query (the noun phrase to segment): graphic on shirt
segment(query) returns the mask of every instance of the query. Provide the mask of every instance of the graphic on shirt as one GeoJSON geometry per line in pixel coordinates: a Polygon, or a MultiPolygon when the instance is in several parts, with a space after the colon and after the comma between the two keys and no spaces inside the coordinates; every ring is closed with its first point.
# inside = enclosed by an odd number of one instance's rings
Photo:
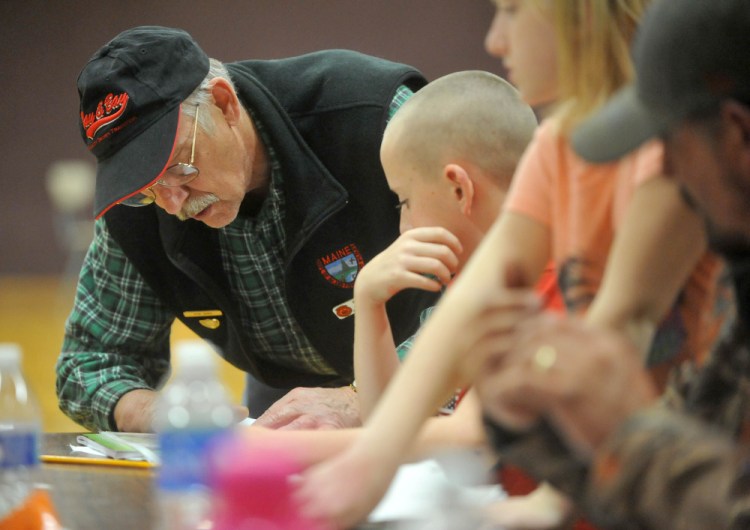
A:
{"type": "Polygon", "coordinates": [[[360,268],[364,267],[364,261],[360,253],[355,244],[351,243],[339,249],[320,257],[316,262],[318,268],[325,279],[334,285],[343,288],[352,288],[357,275],[360,268]]]}
{"type": "Polygon", "coordinates": [[[596,267],[579,257],[574,256],[567,259],[559,266],[558,279],[559,288],[568,312],[572,314],[578,314],[583,311],[585,311],[593,300],[600,283],[600,275],[596,274],[596,267]]]}

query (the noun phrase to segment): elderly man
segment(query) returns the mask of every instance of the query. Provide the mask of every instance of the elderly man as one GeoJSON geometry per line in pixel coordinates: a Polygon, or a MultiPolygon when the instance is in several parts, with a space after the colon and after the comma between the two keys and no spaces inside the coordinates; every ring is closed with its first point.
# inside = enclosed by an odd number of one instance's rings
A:
{"type": "MultiPolygon", "coordinates": [[[[120,34],[96,52],[78,76],[81,136],[97,160],[95,237],[84,263],[57,370],[57,387],[61,409],[88,429],[149,431],[158,389],[169,369],[169,332],[175,317],[216,346],[228,361],[248,373],[247,404],[262,425],[274,427],[354,426],[360,421],[352,388],[353,283],[358,270],[399,235],[395,196],[389,191],[378,158],[383,128],[404,100],[426,83],[420,73],[408,66],[347,51],[326,51],[288,59],[224,64],[211,58],[182,30],[159,27],[137,27],[120,34]]],[[[415,291],[401,294],[388,306],[398,341],[417,329],[420,309],[434,302],[434,296],[415,291]]]]}
{"type": "Polygon", "coordinates": [[[580,156],[601,163],[624,155],[649,139],[661,137],[666,149],[666,171],[682,184],[686,199],[705,215],[713,248],[725,256],[733,276],[739,320],[691,385],[681,412],[656,404],[656,395],[631,345],[615,334],[590,330],[575,321],[533,320],[519,332],[509,353],[500,355],[488,349],[483,370],[479,369],[478,386],[495,444],[509,457],[577,498],[592,517],[605,528],[692,529],[750,528],[750,461],[747,456],[746,421],[750,388],[749,313],[750,293],[750,101],[750,3],[745,0],[666,0],[656,3],[642,23],[634,48],[638,81],[613,98],[603,110],[577,130],[573,142],[580,156]]]}

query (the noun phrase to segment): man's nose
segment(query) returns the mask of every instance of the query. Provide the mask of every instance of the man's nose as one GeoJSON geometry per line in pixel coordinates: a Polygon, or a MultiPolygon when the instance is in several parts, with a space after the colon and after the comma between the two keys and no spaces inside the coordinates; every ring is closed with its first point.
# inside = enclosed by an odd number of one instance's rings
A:
{"type": "Polygon", "coordinates": [[[153,188],[156,198],[155,203],[169,214],[174,215],[179,213],[189,195],[188,189],[184,186],[169,187],[157,185],[153,188]]]}

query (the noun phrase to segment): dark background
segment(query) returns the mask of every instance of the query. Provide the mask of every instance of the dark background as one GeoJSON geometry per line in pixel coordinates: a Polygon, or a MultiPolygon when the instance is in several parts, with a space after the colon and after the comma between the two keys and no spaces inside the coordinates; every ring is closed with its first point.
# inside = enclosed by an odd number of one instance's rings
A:
{"type": "Polygon", "coordinates": [[[181,27],[190,32],[209,55],[225,61],[255,58],[276,58],[329,48],[348,48],[416,66],[430,79],[458,70],[481,69],[501,73],[501,64],[484,53],[483,40],[494,9],[488,0],[243,0],[205,1],[147,0],[95,1],[85,0],[0,0],[0,20],[4,21],[0,36],[0,169],[0,274],[55,274],[63,271],[67,256],[55,236],[55,218],[45,188],[45,173],[55,159],[93,159],[85,149],[78,132],[78,100],[75,82],[79,71],[95,50],[123,30],[136,25],[151,24],[181,27]]]}

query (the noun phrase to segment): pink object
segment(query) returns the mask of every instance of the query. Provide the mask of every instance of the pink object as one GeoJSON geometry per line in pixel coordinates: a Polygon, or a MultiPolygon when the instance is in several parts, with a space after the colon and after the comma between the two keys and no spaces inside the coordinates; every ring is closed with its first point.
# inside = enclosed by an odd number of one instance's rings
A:
{"type": "Polygon", "coordinates": [[[209,457],[209,476],[214,495],[214,530],[325,530],[322,526],[301,516],[292,496],[293,488],[288,479],[302,470],[301,465],[289,454],[274,448],[251,443],[243,436],[229,435],[219,440],[212,446],[209,457]]]}

